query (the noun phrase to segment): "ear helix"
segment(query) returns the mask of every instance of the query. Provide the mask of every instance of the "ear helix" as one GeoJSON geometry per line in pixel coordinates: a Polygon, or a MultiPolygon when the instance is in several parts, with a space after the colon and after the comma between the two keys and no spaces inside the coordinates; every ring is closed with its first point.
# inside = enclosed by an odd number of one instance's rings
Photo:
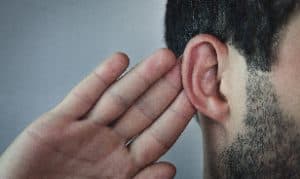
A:
{"type": "Polygon", "coordinates": [[[183,83],[184,88],[187,93],[188,97],[197,110],[204,115],[210,118],[220,122],[227,116],[229,111],[228,104],[224,99],[220,93],[221,73],[222,75],[224,65],[223,61],[227,54],[227,49],[225,45],[220,42],[215,38],[209,35],[199,35],[192,39],[188,44],[185,50],[183,57],[182,73],[183,83]]]}

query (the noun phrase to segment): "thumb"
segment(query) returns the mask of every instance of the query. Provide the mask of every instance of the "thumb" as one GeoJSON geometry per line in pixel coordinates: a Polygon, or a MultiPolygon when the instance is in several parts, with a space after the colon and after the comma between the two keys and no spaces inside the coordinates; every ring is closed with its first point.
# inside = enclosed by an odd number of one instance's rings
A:
{"type": "Polygon", "coordinates": [[[176,173],[176,169],[174,165],[170,163],[166,162],[159,162],[149,166],[144,169],[133,178],[136,179],[172,179],[174,178],[176,173]]]}

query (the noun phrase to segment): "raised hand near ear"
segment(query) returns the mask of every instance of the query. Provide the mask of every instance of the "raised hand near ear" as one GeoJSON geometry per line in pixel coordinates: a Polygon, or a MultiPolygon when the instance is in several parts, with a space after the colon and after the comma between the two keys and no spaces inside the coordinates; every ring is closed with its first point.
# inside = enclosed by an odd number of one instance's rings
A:
{"type": "Polygon", "coordinates": [[[195,111],[182,89],[180,71],[180,64],[169,50],[161,49],[125,75],[119,78],[128,66],[128,57],[122,53],[118,53],[106,60],[69,93],[65,99],[52,110],[43,115],[28,127],[24,131],[5,152],[0,159],[0,178],[11,179],[28,178],[32,179],[51,178],[86,179],[127,179],[131,178],[146,179],[173,178],[175,174],[175,168],[172,164],[163,162],[155,163],[174,143],[191,119],[195,111]]]}

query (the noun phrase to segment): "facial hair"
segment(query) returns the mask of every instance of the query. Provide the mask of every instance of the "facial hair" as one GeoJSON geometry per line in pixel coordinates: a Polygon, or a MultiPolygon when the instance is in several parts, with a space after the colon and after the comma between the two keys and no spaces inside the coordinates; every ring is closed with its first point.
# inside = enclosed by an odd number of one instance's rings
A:
{"type": "Polygon", "coordinates": [[[282,111],[279,104],[275,89],[271,82],[269,73],[260,72],[254,70],[250,70],[248,75],[247,86],[247,114],[244,121],[245,127],[246,129],[244,133],[239,134],[231,145],[226,148],[218,157],[219,162],[218,167],[219,173],[217,178],[244,179],[250,178],[279,179],[300,179],[300,135],[294,119],[282,111]]]}

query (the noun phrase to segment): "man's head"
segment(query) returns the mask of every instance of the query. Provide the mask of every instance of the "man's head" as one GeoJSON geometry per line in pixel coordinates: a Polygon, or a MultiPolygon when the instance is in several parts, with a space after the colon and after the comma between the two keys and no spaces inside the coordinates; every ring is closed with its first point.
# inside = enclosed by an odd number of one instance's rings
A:
{"type": "Polygon", "coordinates": [[[169,48],[173,50],[177,56],[183,55],[182,77],[185,90],[189,98],[202,117],[200,121],[204,134],[207,177],[248,178],[300,178],[300,133],[300,89],[300,76],[298,72],[300,66],[300,26],[299,0],[169,0],[167,5],[166,20],[166,42],[169,48]]]}

